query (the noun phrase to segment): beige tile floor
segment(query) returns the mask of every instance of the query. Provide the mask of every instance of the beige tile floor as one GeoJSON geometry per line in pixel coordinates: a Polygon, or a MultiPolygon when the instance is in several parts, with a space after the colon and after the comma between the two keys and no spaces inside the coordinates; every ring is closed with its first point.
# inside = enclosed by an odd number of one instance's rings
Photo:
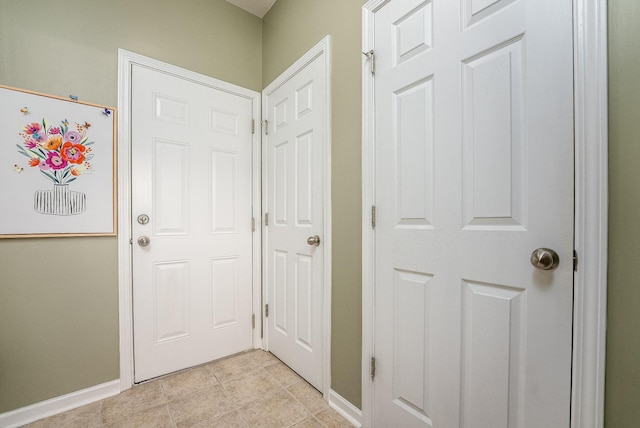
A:
{"type": "Polygon", "coordinates": [[[270,353],[259,350],[253,350],[213,362],[142,384],[113,397],[29,424],[28,428],[67,428],[136,427],[171,428],[194,427],[198,428],[215,427],[258,427],[333,428],[352,427],[349,423],[326,404],[321,394],[270,353]]]}

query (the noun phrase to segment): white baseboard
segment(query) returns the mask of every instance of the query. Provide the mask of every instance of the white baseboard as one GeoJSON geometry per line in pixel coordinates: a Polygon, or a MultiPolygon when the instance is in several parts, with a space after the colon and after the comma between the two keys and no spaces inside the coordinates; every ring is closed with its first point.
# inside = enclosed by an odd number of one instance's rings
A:
{"type": "Polygon", "coordinates": [[[0,427],[12,428],[20,426],[85,405],[116,395],[120,393],[120,380],[114,380],[102,384],[54,398],[21,408],[0,414],[0,427]]]}
{"type": "Polygon", "coordinates": [[[353,425],[358,428],[362,427],[362,411],[356,407],[336,392],[333,390],[329,390],[329,403],[330,407],[337,411],[338,413],[353,425]]]}

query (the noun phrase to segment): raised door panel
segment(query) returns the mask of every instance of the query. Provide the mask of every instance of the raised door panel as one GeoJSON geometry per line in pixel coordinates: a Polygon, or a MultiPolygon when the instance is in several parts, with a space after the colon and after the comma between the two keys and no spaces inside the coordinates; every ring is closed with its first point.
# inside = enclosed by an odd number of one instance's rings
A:
{"type": "Polygon", "coordinates": [[[462,426],[467,427],[485,426],[499,428],[505,428],[521,426],[523,408],[521,400],[524,373],[525,343],[523,335],[526,330],[526,290],[519,288],[463,280],[462,361],[463,380],[462,385],[462,426]]]}
{"type": "Polygon", "coordinates": [[[431,77],[422,79],[394,92],[392,103],[393,103],[393,138],[396,142],[395,155],[396,163],[395,167],[396,175],[396,221],[399,228],[430,228],[433,224],[434,186],[434,151],[433,128],[433,81],[431,77]]]}
{"type": "Polygon", "coordinates": [[[156,93],[157,94],[153,94],[154,115],[154,119],[158,121],[173,124],[188,126],[189,124],[189,102],[187,101],[156,93]]]}
{"type": "Polygon", "coordinates": [[[433,47],[433,4],[431,0],[423,2],[413,9],[408,13],[403,15],[393,23],[392,30],[392,34],[394,46],[394,65],[396,66],[410,60],[416,56],[433,47]]]}
{"type": "Polygon", "coordinates": [[[431,332],[433,328],[431,316],[432,312],[431,308],[432,302],[431,291],[433,275],[396,269],[394,273],[394,293],[393,360],[392,398],[394,405],[411,414],[422,421],[428,426],[432,425],[431,416],[432,386],[431,377],[431,355],[432,349],[431,332]]]}
{"type": "Polygon", "coordinates": [[[312,177],[314,165],[313,160],[313,132],[309,132],[297,137],[295,141],[295,174],[296,178],[295,183],[295,205],[296,227],[308,227],[313,225],[312,212],[313,214],[313,198],[312,177]]]}
{"type": "Polygon", "coordinates": [[[239,132],[239,116],[237,113],[214,108],[209,108],[209,130],[212,132],[227,134],[233,136],[238,136],[239,132]]]}
{"type": "Polygon", "coordinates": [[[211,233],[215,234],[232,233],[238,233],[239,204],[240,202],[239,193],[240,189],[239,182],[239,157],[238,153],[211,149],[210,153],[211,189],[211,233]]]}
{"type": "Polygon", "coordinates": [[[288,334],[288,297],[289,293],[288,276],[289,269],[288,252],[280,250],[275,250],[273,257],[273,267],[272,271],[273,277],[272,284],[274,284],[273,310],[274,324],[279,333],[286,335],[288,334]]]}
{"type": "Polygon", "coordinates": [[[190,264],[186,261],[154,263],[153,269],[153,320],[155,343],[159,343],[182,338],[189,335],[189,296],[190,264]]]}
{"type": "Polygon", "coordinates": [[[173,141],[153,140],[153,167],[152,180],[154,221],[154,235],[185,235],[189,233],[189,180],[190,150],[188,144],[173,141]]]}
{"type": "Polygon", "coordinates": [[[279,226],[286,226],[288,223],[288,191],[290,184],[288,181],[288,174],[292,173],[288,170],[289,160],[289,145],[288,141],[284,141],[274,147],[272,157],[274,165],[272,173],[273,187],[272,191],[273,195],[273,224],[279,226]]]}
{"type": "Polygon", "coordinates": [[[313,283],[313,261],[311,256],[303,254],[296,254],[295,285],[295,326],[296,342],[301,346],[309,350],[313,349],[315,345],[312,331],[313,325],[313,313],[315,310],[312,303],[313,295],[312,291],[313,283]]]}
{"type": "Polygon", "coordinates": [[[239,304],[239,291],[241,287],[239,279],[239,262],[238,257],[222,257],[211,260],[210,286],[211,290],[211,329],[218,329],[238,324],[239,304]]]}
{"type": "Polygon", "coordinates": [[[467,226],[520,229],[525,228],[527,163],[524,147],[525,142],[523,121],[524,107],[524,76],[522,46],[522,39],[518,38],[505,45],[491,49],[463,62],[463,165],[464,221],[467,226]]]}

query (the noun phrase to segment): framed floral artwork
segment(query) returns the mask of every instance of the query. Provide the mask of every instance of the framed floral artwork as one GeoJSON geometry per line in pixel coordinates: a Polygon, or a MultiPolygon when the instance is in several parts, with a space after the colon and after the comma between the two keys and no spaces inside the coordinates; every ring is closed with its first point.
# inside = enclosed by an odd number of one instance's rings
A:
{"type": "Polygon", "coordinates": [[[115,138],[116,132],[116,112],[114,108],[0,85],[0,238],[79,236],[103,236],[116,234],[115,138]]]}

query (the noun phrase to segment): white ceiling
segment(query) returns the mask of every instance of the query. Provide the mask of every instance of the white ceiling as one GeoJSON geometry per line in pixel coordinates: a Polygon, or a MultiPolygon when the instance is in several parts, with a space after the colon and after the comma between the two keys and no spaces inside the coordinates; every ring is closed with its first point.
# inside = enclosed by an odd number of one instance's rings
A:
{"type": "Polygon", "coordinates": [[[225,0],[232,4],[261,18],[268,12],[275,2],[277,0],[225,0]]]}

